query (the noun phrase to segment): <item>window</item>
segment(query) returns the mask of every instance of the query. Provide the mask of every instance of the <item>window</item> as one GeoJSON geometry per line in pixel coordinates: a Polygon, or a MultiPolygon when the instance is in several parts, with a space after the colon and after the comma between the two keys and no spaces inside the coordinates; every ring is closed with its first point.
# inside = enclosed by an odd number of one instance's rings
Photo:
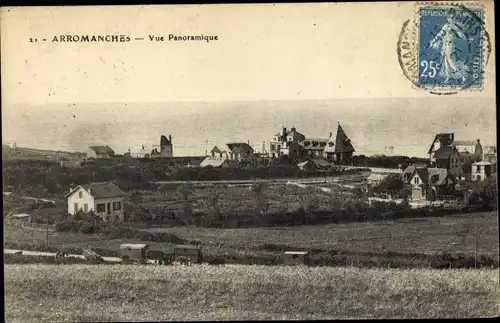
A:
{"type": "Polygon", "coordinates": [[[78,210],[78,203],[74,203],[74,211],[77,212],[78,210]]]}
{"type": "Polygon", "coordinates": [[[113,210],[121,210],[121,202],[113,202],[113,210]]]}
{"type": "Polygon", "coordinates": [[[79,195],[79,198],[82,198],[83,197],[83,193],[80,191],[78,195],[79,195]]]}
{"type": "Polygon", "coordinates": [[[103,203],[99,203],[101,204],[97,204],[97,212],[105,212],[105,204],[103,203]]]}
{"type": "Polygon", "coordinates": [[[88,212],[88,205],[86,202],[84,205],[84,212],[88,212]]]}
{"type": "Polygon", "coordinates": [[[413,179],[414,184],[416,184],[416,185],[420,184],[420,178],[418,177],[414,177],[414,181],[413,179]]]}

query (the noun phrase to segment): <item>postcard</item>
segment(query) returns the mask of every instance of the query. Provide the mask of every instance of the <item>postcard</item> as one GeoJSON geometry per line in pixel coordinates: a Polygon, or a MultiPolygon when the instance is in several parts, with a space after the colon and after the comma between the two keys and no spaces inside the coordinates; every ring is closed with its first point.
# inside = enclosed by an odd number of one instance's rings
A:
{"type": "Polygon", "coordinates": [[[474,1],[390,2],[22,7],[1,7],[2,160],[3,168],[5,307],[7,322],[250,320],[384,318],[466,318],[498,316],[500,295],[497,175],[494,6],[491,0],[474,1]]]}

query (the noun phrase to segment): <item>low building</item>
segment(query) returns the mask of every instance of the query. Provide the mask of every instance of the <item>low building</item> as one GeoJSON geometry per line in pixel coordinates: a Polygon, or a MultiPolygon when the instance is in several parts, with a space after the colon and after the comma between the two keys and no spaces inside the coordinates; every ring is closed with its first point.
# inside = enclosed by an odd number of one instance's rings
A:
{"type": "Polygon", "coordinates": [[[366,178],[367,185],[368,184],[372,186],[376,186],[379,185],[382,181],[390,175],[390,174],[372,173],[366,178]]]}
{"type": "Polygon", "coordinates": [[[142,145],[141,149],[138,151],[136,151],[130,152],[130,156],[134,158],[149,158],[151,154],[152,150],[147,148],[146,146],[142,145]]]}
{"type": "Polygon", "coordinates": [[[282,259],[282,264],[285,265],[309,265],[310,261],[309,253],[305,251],[287,251],[283,254],[282,259]]]}
{"type": "Polygon", "coordinates": [[[121,246],[120,244],[119,254],[120,258],[124,261],[131,260],[140,261],[144,261],[148,258],[149,252],[149,245],[147,244],[122,244],[121,246]]]}
{"type": "Polygon", "coordinates": [[[495,164],[491,162],[487,161],[482,161],[480,162],[476,162],[472,164],[471,175],[471,180],[474,181],[481,181],[488,178],[494,173],[495,169],[495,164]]]}
{"type": "Polygon", "coordinates": [[[206,157],[200,164],[200,167],[224,167],[222,168],[227,167],[231,164],[228,158],[224,156],[225,157],[220,157],[216,156],[214,157],[208,156],[210,157],[206,157]]]}
{"type": "Polygon", "coordinates": [[[91,158],[98,159],[104,158],[105,159],[110,158],[115,155],[115,152],[108,146],[90,146],[87,152],[87,158],[91,158]]]}
{"type": "Polygon", "coordinates": [[[430,193],[428,190],[433,190],[436,195],[448,195],[453,191],[457,182],[455,177],[446,169],[442,168],[416,168],[412,175],[410,177],[408,182],[411,187],[412,195],[411,193],[412,200],[418,200],[427,199],[430,193]]]}
{"type": "Polygon", "coordinates": [[[105,222],[109,222],[124,221],[124,197],[127,195],[113,183],[105,182],[103,183],[94,183],[82,185],[78,185],[76,188],[71,188],[69,193],[65,195],[68,203],[68,213],[73,215],[80,211],[87,213],[92,212],[101,218],[105,222]]]}

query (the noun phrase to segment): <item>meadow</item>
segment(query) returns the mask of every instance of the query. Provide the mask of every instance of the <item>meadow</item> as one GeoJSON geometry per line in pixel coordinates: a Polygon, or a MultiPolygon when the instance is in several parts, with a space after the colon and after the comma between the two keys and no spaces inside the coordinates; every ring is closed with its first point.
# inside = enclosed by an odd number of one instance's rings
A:
{"type": "Polygon", "coordinates": [[[356,252],[367,252],[380,253],[388,251],[404,253],[422,253],[429,254],[445,252],[454,253],[462,253],[473,255],[475,251],[498,259],[498,216],[496,212],[484,212],[486,213],[463,214],[451,216],[408,219],[402,219],[395,221],[357,222],[343,224],[309,225],[289,227],[271,227],[228,229],[220,229],[196,227],[180,227],[166,228],[156,227],[143,230],[151,232],[169,232],[189,241],[198,241],[204,245],[220,245],[237,249],[260,249],[267,244],[299,249],[328,249],[356,252]]]}
{"type": "Polygon", "coordinates": [[[498,270],[421,270],[285,267],[242,266],[237,265],[215,266],[200,265],[188,267],[180,266],[164,267],[160,266],[54,265],[5,265],[5,318],[7,322],[72,322],[209,320],[298,319],[380,318],[464,318],[497,316],[500,311],[499,277],[498,270]]]}
{"type": "MultiPolygon", "coordinates": [[[[202,245],[205,260],[209,263],[256,264],[275,264],[284,250],[303,250],[312,251],[313,265],[389,268],[478,268],[498,266],[498,220],[496,212],[487,212],[452,216],[375,222],[358,222],[344,224],[312,225],[289,227],[231,229],[187,227],[137,229],[136,233],[143,232],[153,236],[162,235],[173,236],[184,243],[202,245]]],[[[75,253],[82,253],[76,249],[92,247],[105,256],[116,256],[121,243],[149,243],[152,250],[165,251],[172,247],[172,243],[159,240],[143,240],[139,234],[136,238],[118,237],[114,238],[98,233],[49,232],[49,251],[65,249],[75,253]]],[[[43,230],[17,228],[6,225],[4,229],[4,247],[13,249],[44,250],[45,234],[43,230]]]]}

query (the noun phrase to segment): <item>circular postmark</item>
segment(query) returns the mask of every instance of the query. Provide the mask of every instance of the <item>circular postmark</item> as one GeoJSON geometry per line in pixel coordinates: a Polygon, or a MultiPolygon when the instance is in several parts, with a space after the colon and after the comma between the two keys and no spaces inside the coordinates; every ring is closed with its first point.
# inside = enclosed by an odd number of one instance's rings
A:
{"type": "Polygon", "coordinates": [[[424,89],[434,94],[446,95],[453,94],[466,90],[478,91],[482,90],[484,69],[488,61],[491,50],[491,45],[489,35],[484,27],[484,7],[475,5],[427,3],[417,5],[414,18],[406,21],[402,27],[397,46],[397,53],[400,66],[406,78],[412,83],[414,88],[424,89]]]}

